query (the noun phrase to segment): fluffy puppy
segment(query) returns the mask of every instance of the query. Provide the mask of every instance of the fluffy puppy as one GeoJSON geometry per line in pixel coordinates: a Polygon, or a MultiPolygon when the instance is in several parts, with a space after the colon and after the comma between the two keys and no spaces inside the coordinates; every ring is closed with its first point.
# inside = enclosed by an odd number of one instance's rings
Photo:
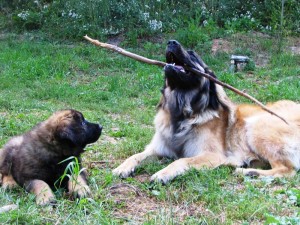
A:
{"type": "Polygon", "coordinates": [[[17,185],[23,187],[28,191],[35,194],[37,204],[42,205],[52,203],[55,199],[52,190],[56,184],[67,189],[70,193],[75,194],[79,197],[84,197],[90,194],[90,190],[87,184],[86,174],[85,170],[77,176],[62,176],[67,170],[67,174],[70,175],[70,171],[66,169],[69,163],[77,158],[81,170],[81,160],[80,156],[86,145],[97,141],[101,134],[102,127],[98,124],[88,122],[83,116],[82,113],[72,109],[55,112],[49,119],[36,125],[33,129],[22,135],[11,138],[0,152],[0,172],[2,176],[1,182],[3,188],[11,188],[17,185]]]}

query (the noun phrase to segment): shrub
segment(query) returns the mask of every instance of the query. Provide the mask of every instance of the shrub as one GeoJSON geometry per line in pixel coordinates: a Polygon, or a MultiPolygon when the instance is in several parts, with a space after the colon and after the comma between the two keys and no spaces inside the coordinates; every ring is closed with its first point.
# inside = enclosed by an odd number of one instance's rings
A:
{"type": "MultiPolygon", "coordinates": [[[[2,0],[0,4],[0,11],[12,15],[14,24],[8,23],[11,29],[17,28],[24,30],[41,29],[54,37],[65,38],[81,38],[85,33],[102,38],[120,34],[125,35],[130,42],[134,43],[139,38],[164,33],[183,32],[182,37],[186,37],[188,42],[195,44],[196,41],[205,42],[210,35],[219,36],[217,26],[224,28],[231,32],[255,30],[271,32],[275,32],[282,28],[280,24],[281,3],[283,0],[266,1],[258,0],[247,0],[243,1],[237,0],[217,0],[213,1],[207,0],[202,1],[196,0],[145,0],[141,1],[135,0],[122,0],[118,1],[104,0],[2,0]],[[208,24],[214,30],[204,29],[210,33],[208,34],[201,32],[203,27],[208,24]]],[[[290,33],[300,34],[300,20],[299,22],[300,2],[296,0],[285,0],[284,9],[284,29],[290,33]]]]}

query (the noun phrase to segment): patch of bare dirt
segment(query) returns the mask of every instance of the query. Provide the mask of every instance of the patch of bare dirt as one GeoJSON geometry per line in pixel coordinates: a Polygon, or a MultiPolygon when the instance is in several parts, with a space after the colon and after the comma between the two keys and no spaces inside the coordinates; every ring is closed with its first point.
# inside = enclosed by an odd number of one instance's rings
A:
{"type": "Polygon", "coordinates": [[[145,182],[149,181],[151,176],[148,174],[138,174],[140,175],[135,175],[135,179],[140,182],[142,183],[145,182]]]}
{"type": "Polygon", "coordinates": [[[108,43],[113,45],[117,45],[117,46],[122,42],[123,42],[125,38],[123,37],[125,36],[119,35],[115,36],[111,36],[108,40],[108,43]]]}
{"type": "Polygon", "coordinates": [[[288,50],[293,54],[296,55],[300,55],[300,38],[290,38],[288,46],[288,50]]]}
{"type": "Polygon", "coordinates": [[[120,138],[111,137],[106,135],[103,135],[101,138],[100,143],[109,143],[115,145],[117,144],[120,139],[120,138]]]}
{"type": "Polygon", "coordinates": [[[299,55],[300,53],[300,45],[298,46],[293,46],[289,47],[291,52],[293,53],[291,54],[299,55]]]}
{"type": "Polygon", "coordinates": [[[268,62],[269,64],[270,56],[268,55],[263,53],[259,53],[261,54],[257,54],[254,58],[255,64],[257,67],[263,67],[267,66],[268,62]]]}
{"type": "Polygon", "coordinates": [[[113,169],[115,166],[116,165],[121,163],[123,161],[119,160],[101,160],[97,161],[90,161],[84,164],[87,164],[87,168],[89,169],[93,168],[100,169],[106,169],[108,168],[113,169]]]}
{"type": "Polygon", "coordinates": [[[217,54],[215,53],[220,52],[231,53],[232,51],[232,44],[228,41],[224,39],[220,38],[222,39],[214,39],[213,41],[212,48],[211,50],[212,54],[217,54]]]}
{"type": "Polygon", "coordinates": [[[152,218],[156,218],[160,215],[164,218],[172,218],[176,224],[180,224],[186,217],[191,216],[197,216],[205,214],[207,215],[211,214],[200,203],[186,204],[184,203],[180,204],[169,202],[158,201],[154,198],[148,195],[136,187],[132,185],[124,183],[120,183],[111,187],[109,191],[108,197],[112,199],[118,205],[121,207],[115,209],[112,213],[113,213],[114,217],[122,219],[130,222],[136,224],[142,224],[146,220],[152,218]]]}

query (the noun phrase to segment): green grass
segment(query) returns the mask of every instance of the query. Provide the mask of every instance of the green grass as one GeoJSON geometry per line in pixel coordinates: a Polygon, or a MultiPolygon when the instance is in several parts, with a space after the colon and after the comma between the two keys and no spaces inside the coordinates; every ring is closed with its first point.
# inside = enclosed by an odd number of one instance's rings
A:
{"type": "MultiPolygon", "coordinates": [[[[0,215],[0,224],[180,224],[268,224],[272,222],[279,224],[299,224],[300,209],[299,204],[300,198],[299,189],[300,177],[298,173],[293,179],[251,179],[233,175],[231,168],[223,167],[213,170],[191,171],[165,186],[149,182],[150,175],[166,166],[171,160],[149,159],[136,170],[136,177],[123,180],[112,176],[111,171],[128,156],[141,151],[150,140],[154,132],[152,124],[156,106],[160,97],[160,89],[163,84],[163,73],[160,68],[140,63],[106,50],[97,48],[83,41],[79,43],[61,43],[45,41],[33,35],[21,36],[7,34],[0,37],[0,142],[1,146],[11,137],[27,130],[59,109],[74,108],[82,112],[88,120],[101,123],[104,128],[103,133],[98,142],[89,146],[83,156],[83,162],[89,174],[89,182],[94,198],[75,200],[70,199],[60,190],[56,192],[58,203],[56,207],[40,207],[35,204],[34,197],[20,188],[9,191],[0,190],[0,205],[17,204],[20,208],[0,215]]],[[[300,75],[300,55],[293,55],[287,50],[290,42],[286,41],[286,50],[278,55],[271,45],[277,41],[266,37],[254,37],[249,34],[239,37],[227,37],[232,46],[231,53],[220,52],[214,56],[207,54],[202,56],[215,72],[221,80],[247,92],[263,102],[274,101],[284,98],[299,101],[300,75]],[[247,52],[256,63],[256,57],[263,52],[269,62],[263,67],[257,67],[251,72],[240,72],[233,74],[228,72],[230,54],[247,52]]],[[[130,51],[156,59],[163,60],[165,44],[147,42],[144,48],[129,49],[130,51]]],[[[230,97],[238,102],[248,102],[247,100],[227,91],[230,97]]]]}

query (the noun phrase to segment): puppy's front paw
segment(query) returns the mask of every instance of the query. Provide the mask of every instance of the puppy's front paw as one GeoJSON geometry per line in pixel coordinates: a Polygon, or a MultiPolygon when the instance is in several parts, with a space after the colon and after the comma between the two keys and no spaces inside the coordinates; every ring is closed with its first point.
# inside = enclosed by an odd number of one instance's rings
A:
{"type": "Polygon", "coordinates": [[[80,198],[84,198],[85,197],[91,196],[91,191],[88,185],[87,184],[85,177],[82,176],[82,175],[78,175],[80,176],[74,178],[74,177],[70,179],[68,183],[68,187],[69,193],[76,197],[80,198]]]}
{"type": "Polygon", "coordinates": [[[88,185],[83,185],[81,186],[77,186],[76,189],[73,190],[73,194],[77,197],[79,198],[83,198],[91,196],[91,191],[88,185]]]}
{"type": "Polygon", "coordinates": [[[41,206],[52,205],[56,204],[56,200],[54,195],[52,193],[48,193],[42,194],[42,193],[36,196],[36,204],[41,206]]]}
{"type": "Polygon", "coordinates": [[[2,175],[2,179],[1,184],[2,182],[2,188],[7,189],[12,189],[18,186],[16,182],[11,175],[2,175]]]}
{"type": "Polygon", "coordinates": [[[126,178],[130,176],[134,171],[134,167],[129,163],[125,161],[124,163],[123,163],[112,171],[113,175],[118,176],[122,178],[126,178]]]}

